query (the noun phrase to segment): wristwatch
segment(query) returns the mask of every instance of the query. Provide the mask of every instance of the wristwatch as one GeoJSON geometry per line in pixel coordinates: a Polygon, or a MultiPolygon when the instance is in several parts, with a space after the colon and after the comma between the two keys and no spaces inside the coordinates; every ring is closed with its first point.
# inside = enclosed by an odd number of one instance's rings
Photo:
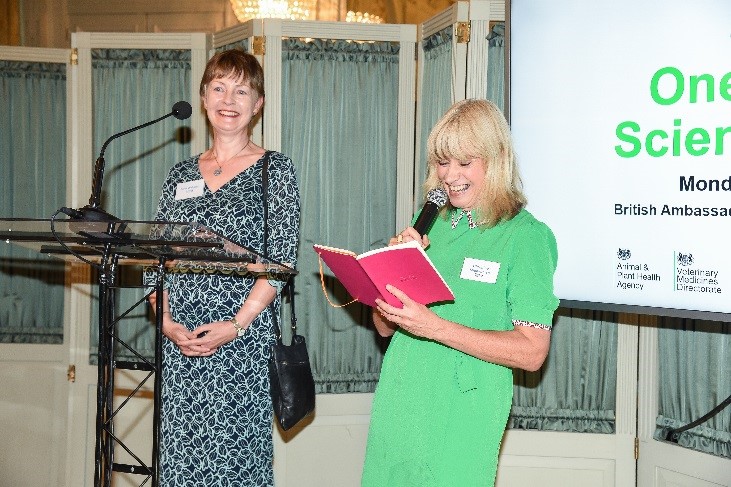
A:
{"type": "Polygon", "coordinates": [[[231,322],[236,330],[237,334],[237,337],[240,337],[244,335],[246,331],[246,329],[241,326],[236,319],[236,317],[232,317],[229,321],[231,322]]]}

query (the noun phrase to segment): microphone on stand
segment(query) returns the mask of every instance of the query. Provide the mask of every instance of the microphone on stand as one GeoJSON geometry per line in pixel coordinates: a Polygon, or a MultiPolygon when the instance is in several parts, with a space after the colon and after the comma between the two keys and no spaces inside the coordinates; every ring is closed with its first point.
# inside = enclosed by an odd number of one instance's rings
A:
{"type": "Polygon", "coordinates": [[[427,194],[427,199],[413,227],[422,237],[430,227],[436,218],[440,210],[446,203],[448,199],[448,196],[445,190],[441,188],[437,188],[430,190],[427,194]]]}
{"type": "Polygon", "coordinates": [[[114,139],[158,122],[172,116],[180,120],[188,119],[192,113],[192,107],[187,101],[178,101],[173,106],[171,112],[161,117],[138,126],[116,134],[112,136],[104,143],[94,166],[91,194],[88,205],[76,210],[63,207],[61,211],[72,218],[81,220],[98,222],[111,221],[120,220],[100,208],[100,199],[103,180],[105,161],[103,156],[107,146],[114,139]]]}

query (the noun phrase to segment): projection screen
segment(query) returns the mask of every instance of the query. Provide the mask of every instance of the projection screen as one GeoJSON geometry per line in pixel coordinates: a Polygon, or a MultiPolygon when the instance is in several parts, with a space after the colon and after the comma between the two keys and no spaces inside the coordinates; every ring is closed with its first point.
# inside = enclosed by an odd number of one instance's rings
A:
{"type": "Polygon", "coordinates": [[[575,0],[508,0],[507,59],[509,116],[530,211],[553,229],[559,245],[559,263],[555,281],[558,296],[566,303],[589,303],[596,309],[648,308],[659,314],[728,320],[731,312],[731,154],[731,4],[726,0],[614,0],[610,2],[583,2],[575,0]]]}

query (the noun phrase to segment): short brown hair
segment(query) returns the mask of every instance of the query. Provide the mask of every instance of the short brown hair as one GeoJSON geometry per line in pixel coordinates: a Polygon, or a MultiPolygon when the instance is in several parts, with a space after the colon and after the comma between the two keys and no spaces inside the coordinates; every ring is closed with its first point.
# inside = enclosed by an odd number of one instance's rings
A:
{"type": "Polygon", "coordinates": [[[522,191],[522,185],[513,148],[509,127],[500,109],[491,101],[479,99],[466,99],[458,102],[451,106],[433,128],[427,140],[428,177],[424,184],[425,193],[432,189],[442,186],[442,182],[438,179],[436,167],[439,161],[451,159],[463,161],[480,158],[486,166],[484,191],[478,202],[476,219],[479,225],[491,227],[503,220],[508,220],[515,216],[526,204],[526,199],[522,191]]]}
{"type": "Polygon", "coordinates": [[[232,49],[216,53],[207,63],[199,87],[200,96],[204,96],[207,85],[213,80],[231,76],[248,83],[257,93],[260,98],[264,96],[264,75],[262,67],[254,55],[248,53],[240,49],[232,49]]]}

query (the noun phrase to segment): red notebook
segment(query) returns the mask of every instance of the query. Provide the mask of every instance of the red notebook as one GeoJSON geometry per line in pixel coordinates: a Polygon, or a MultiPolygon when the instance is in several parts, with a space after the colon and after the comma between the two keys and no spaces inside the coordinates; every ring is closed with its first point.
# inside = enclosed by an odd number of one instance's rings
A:
{"type": "Polygon", "coordinates": [[[386,289],[386,285],[390,284],[401,290],[412,299],[424,305],[436,302],[454,300],[454,295],[417,240],[369,251],[359,255],[347,250],[318,245],[312,246],[352,297],[362,303],[374,307],[376,298],[380,298],[393,306],[402,307],[401,302],[386,289]]]}

